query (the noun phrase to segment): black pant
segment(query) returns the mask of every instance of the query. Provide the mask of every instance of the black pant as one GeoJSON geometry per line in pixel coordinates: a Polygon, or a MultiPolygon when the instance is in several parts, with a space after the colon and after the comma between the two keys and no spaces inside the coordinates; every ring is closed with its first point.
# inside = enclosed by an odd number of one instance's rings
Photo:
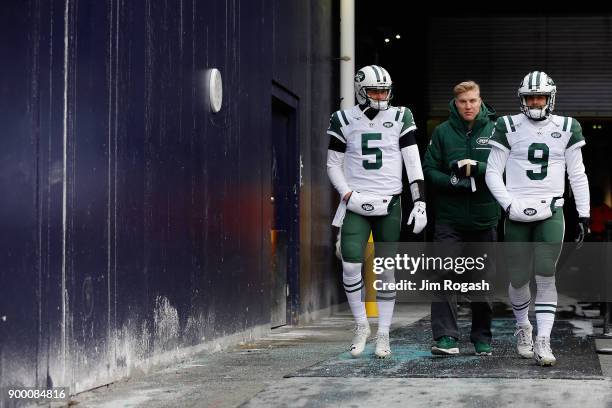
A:
{"type": "MultiPolygon", "coordinates": [[[[443,336],[450,336],[459,339],[459,332],[457,324],[457,292],[441,292],[441,302],[431,302],[431,319],[433,336],[436,341],[443,336]]],[[[435,224],[434,242],[443,243],[480,242],[497,242],[496,226],[490,229],[475,231],[459,231],[446,224],[435,224]]],[[[470,340],[474,342],[490,343],[492,336],[491,330],[492,312],[491,302],[485,297],[484,301],[471,302],[472,322],[470,340]]],[[[462,255],[462,245],[455,245],[449,246],[445,256],[457,257],[462,255]]],[[[489,259],[487,263],[488,274],[495,266],[494,259],[489,259]]]]}

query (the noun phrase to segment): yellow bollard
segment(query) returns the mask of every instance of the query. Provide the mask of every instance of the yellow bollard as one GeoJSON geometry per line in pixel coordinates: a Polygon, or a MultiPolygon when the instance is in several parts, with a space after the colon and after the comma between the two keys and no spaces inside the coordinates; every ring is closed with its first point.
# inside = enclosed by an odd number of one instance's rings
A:
{"type": "MultiPolygon", "coordinates": [[[[374,245],[367,245],[366,249],[364,267],[365,283],[366,295],[366,299],[375,299],[375,290],[373,287],[374,274],[373,271],[374,245]]],[[[366,312],[368,317],[378,317],[377,303],[374,301],[365,301],[366,312]]],[[[373,237],[371,233],[368,242],[373,244],[373,237]]]]}

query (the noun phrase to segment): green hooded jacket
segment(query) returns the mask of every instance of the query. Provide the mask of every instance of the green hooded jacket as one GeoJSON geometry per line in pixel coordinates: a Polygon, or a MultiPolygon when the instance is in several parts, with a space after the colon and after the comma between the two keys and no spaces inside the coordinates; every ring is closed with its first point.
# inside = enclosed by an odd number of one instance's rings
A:
{"type": "Polygon", "coordinates": [[[500,216],[500,207],[490,192],[485,182],[486,165],[490,150],[488,141],[492,134],[495,126],[495,112],[493,108],[483,102],[471,132],[468,128],[468,124],[460,115],[456,108],[453,97],[449,104],[450,118],[435,128],[429,145],[426,152],[423,166],[425,178],[434,194],[434,205],[437,223],[447,224],[459,230],[481,230],[496,227],[500,216]],[[475,176],[476,186],[476,192],[463,188],[453,187],[450,182],[451,173],[450,168],[450,161],[464,159],[470,159],[478,161],[478,169],[475,176]]]}

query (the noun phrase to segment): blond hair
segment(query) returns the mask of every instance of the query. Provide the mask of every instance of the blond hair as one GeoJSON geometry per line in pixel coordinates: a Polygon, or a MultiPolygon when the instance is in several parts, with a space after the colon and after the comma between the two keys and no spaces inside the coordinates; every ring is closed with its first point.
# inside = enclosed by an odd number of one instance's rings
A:
{"type": "Polygon", "coordinates": [[[470,91],[475,90],[480,94],[480,89],[479,85],[475,82],[470,80],[471,81],[465,81],[458,84],[453,88],[454,96],[456,97],[463,93],[470,91]]]}

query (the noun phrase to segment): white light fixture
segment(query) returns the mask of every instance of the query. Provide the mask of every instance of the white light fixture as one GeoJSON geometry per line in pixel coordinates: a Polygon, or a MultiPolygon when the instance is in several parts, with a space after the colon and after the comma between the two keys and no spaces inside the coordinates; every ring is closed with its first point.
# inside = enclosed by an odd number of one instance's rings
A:
{"type": "Polygon", "coordinates": [[[385,38],[384,41],[385,43],[389,43],[390,41],[390,39],[389,38],[385,38]]]}
{"type": "Polygon", "coordinates": [[[222,80],[220,70],[213,68],[208,70],[207,80],[208,78],[207,84],[210,109],[214,114],[220,111],[222,106],[223,92],[222,80]]]}
{"type": "Polygon", "coordinates": [[[394,37],[397,39],[400,39],[401,38],[400,34],[398,34],[394,37]]]}

